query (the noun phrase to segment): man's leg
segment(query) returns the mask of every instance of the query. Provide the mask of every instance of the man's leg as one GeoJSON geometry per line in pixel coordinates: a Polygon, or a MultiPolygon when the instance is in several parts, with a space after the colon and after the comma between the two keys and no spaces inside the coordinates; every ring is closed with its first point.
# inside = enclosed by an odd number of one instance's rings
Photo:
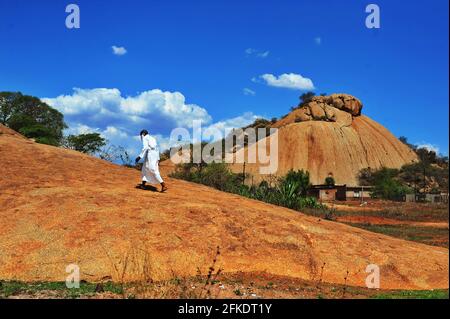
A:
{"type": "Polygon", "coordinates": [[[161,192],[164,192],[168,189],[165,183],[166,182],[163,182],[159,185],[161,185],[161,192]]]}
{"type": "Polygon", "coordinates": [[[140,186],[141,189],[146,189],[146,181],[142,180],[142,182],[140,186]]]}

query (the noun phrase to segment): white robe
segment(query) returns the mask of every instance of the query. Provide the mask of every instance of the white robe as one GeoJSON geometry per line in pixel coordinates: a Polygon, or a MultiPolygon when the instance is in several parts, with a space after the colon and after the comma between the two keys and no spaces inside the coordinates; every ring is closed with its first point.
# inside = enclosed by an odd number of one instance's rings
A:
{"type": "Polygon", "coordinates": [[[151,136],[147,134],[147,135],[142,138],[143,148],[139,157],[143,158],[142,175],[142,180],[151,184],[159,184],[163,182],[163,180],[160,175],[159,168],[159,163],[160,157],[158,148],[156,140],[151,136]]]}

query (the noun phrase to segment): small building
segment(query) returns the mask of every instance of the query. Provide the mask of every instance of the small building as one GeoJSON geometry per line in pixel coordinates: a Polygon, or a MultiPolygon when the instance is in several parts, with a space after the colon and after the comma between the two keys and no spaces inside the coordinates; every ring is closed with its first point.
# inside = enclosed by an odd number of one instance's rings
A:
{"type": "Polygon", "coordinates": [[[371,198],[371,197],[373,186],[347,186],[346,191],[346,198],[351,200],[352,199],[357,200],[366,198],[367,199],[371,198]]]}
{"type": "Polygon", "coordinates": [[[308,195],[316,198],[322,201],[332,201],[336,200],[340,201],[353,200],[360,200],[367,199],[371,198],[372,186],[358,186],[336,185],[313,185],[308,192],[308,195]]]}
{"type": "Polygon", "coordinates": [[[442,203],[447,204],[449,196],[448,193],[433,194],[429,193],[418,193],[414,194],[406,194],[404,197],[404,201],[407,202],[417,202],[428,203],[437,204],[442,203]]]}
{"type": "Polygon", "coordinates": [[[405,197],[405,202],[416,202],[416,195],[414,194],[406,194],[405,197]]]}
{"type": "Polygon", "coordinates": [[[316,198],[322,201],[331,201],[338,200],[345,201],[346,199],[346,185],[312,185],[308,192],[308,195],[316,198]]]}

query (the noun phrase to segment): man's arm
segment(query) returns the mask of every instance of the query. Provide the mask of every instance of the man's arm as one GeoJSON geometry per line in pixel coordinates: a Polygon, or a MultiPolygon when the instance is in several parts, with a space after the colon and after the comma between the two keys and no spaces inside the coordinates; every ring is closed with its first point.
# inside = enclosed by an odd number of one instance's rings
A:
{"type": "Polygon", "coordinates": [[[145,154],[150,148],[148,138],[144,137],[143,140],[143,147],[140,154],[136,159],[135,161],[136,163],[140,161],[145,155],[145,154]]]}

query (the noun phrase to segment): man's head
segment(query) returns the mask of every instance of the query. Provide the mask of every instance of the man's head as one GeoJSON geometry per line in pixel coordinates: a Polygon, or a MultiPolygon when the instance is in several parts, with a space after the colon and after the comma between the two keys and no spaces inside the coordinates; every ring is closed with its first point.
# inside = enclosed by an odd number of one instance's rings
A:
{"type": "Polygon", "coordinates": [[[143,129],[140,133],[140,136],[144,136],[148,135],[148,131],[144,129],[144,131],[143,129]]]}

